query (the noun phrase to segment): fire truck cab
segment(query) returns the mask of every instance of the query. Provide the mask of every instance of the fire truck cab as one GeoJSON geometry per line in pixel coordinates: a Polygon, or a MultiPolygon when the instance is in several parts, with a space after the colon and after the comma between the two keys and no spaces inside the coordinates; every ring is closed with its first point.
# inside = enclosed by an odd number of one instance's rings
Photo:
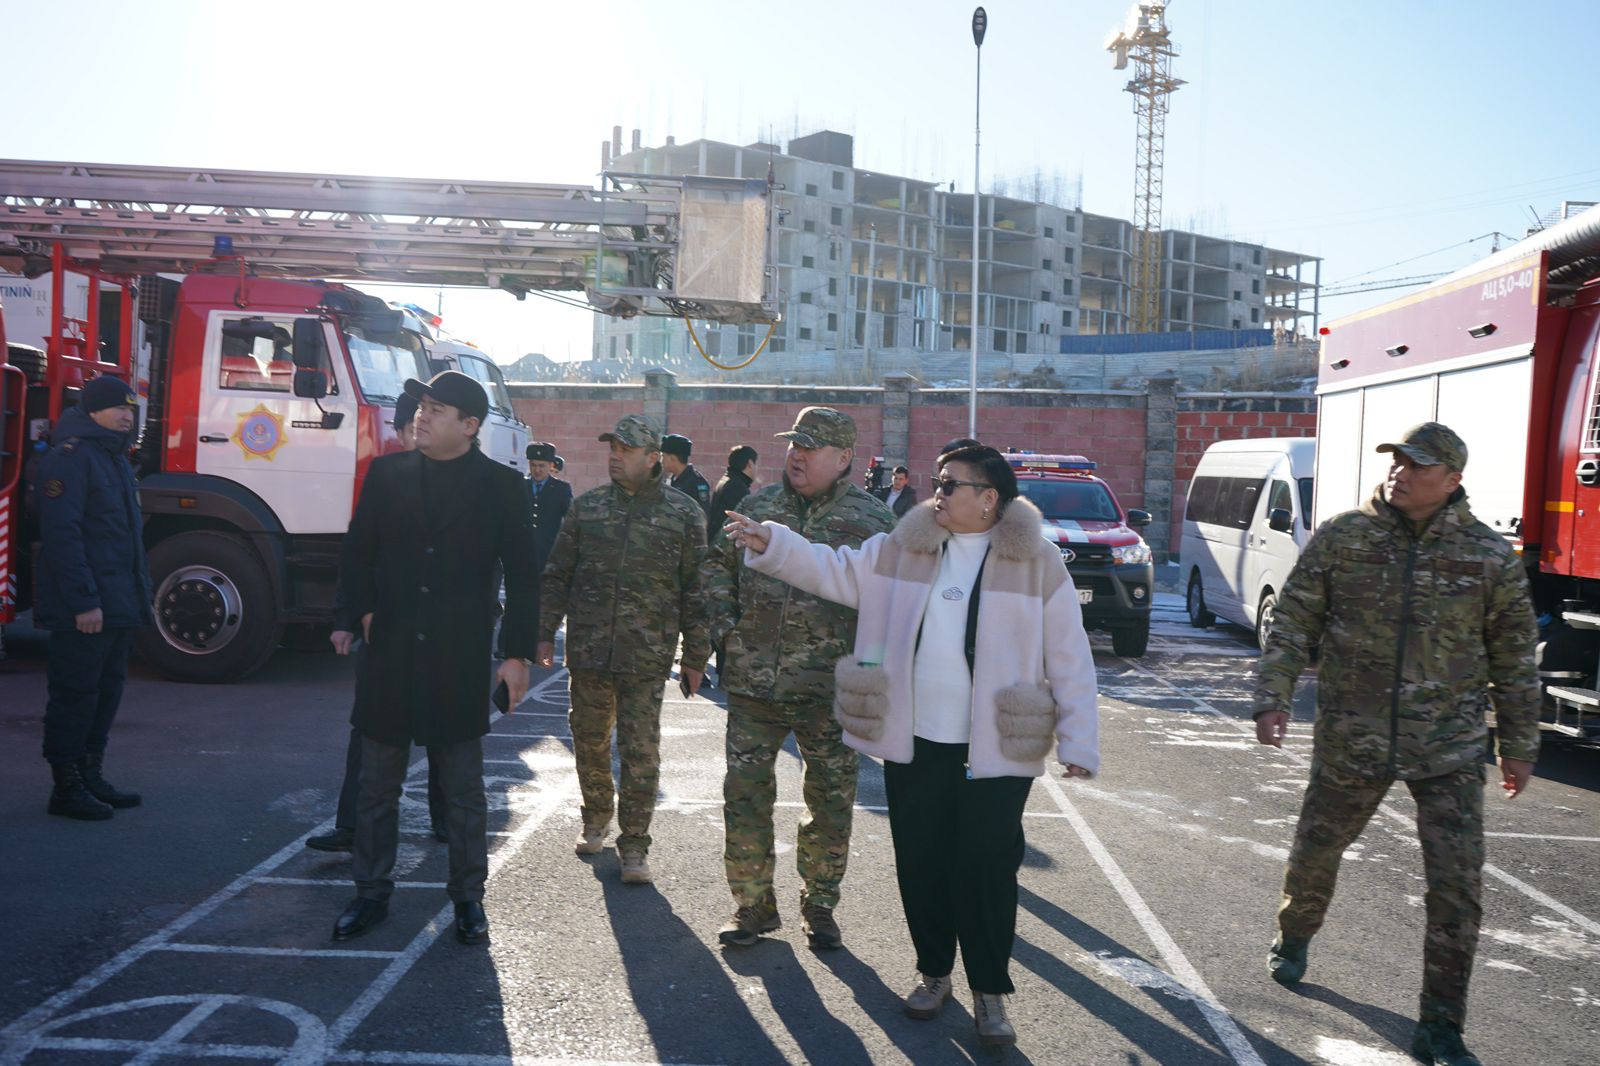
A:
{"type": "Polygon", "coordinates": [[[1038,507],[1044,518],[1043,536],[1059,547],[1077,590],[1086,628],[1110,631],[1115,653],[1125,657],[1141,657],[1147,649],[1154,585],[1154,572],[1152,552],[1137,530],[1151,524],[1151,513],[1137,509],[1125,510],[1108,484],[1093,473],[1097,464],[1084,456],[1017,453],[1006,455],[1017,477],[1019,492],[1038,507]]]}

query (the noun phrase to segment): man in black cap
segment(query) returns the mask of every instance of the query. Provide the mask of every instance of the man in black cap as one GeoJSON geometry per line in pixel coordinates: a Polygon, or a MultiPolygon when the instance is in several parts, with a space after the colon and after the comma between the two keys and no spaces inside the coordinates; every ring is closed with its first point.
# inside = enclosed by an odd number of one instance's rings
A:
{"type": "Polygon", "coordinates": [[[133,629],[152,621],[150,584],[141,536],[141,513],[133,471],[127,457],[137,419],[137,398],[127,382],[103,375],[83,386],[78,407],[65,410],[51,433],[53,447],[40,461],[35,481],[42,544],[38,562],[34,616],[35,626],[50,632],[43,754],[51,767],[54,783],[48,813],[83,820],[110,819],[114,810],[139,806],[141,796],[116,790],[101,774],[110,729],[120,704],[133,629]]]}
{"type": "Polygon", "coordinates": [[[418,400],[415,451],[379,457],[370,467],[341,553],[340,627],[332,636],[336,650],[347,655],[360,634],[368,648],[360,662],[352,724],[363,736],[361,783],[352,862],[357,895],[335,924],[334,940],[357,937],[386,916],[398,841],[398,807],[412,744],[427,745],[448,806],[449,895],[455,904],[457,940],[480,943],[489,933],[482,900],[488,869],[481,737],[489,730],[490,683],[487,669],[494,623],[490,602],[497,565],[504,568],[509,657],[497,670],[513,708],[526,696],[535,634],[531,512],[521,478],[474,447],[489,402],[481,385],[461,372],[445,371],[426,384],[409,379],[404,390],[418,400]]]}
{"type": "MultiPolygon", "coordinates": [[[[336,805],[335,827],[332,832],[306,838],[306,846],[314,850],[330,852],[347,852],[353,849],[359,796],[362,744],[361,732],[352,727],[346,753],[346,767],[336,805]]],[[[418,406],[417,398],[403,392],[395,403],[395,414],[391,422],[403,451],[415,449],[415,416],[418,406]]],[[[439,842],[447,841],[446,808],[443,791],[430,759],[428,777],[427,797],[432,833],[439,842]]]]}
{"type": "Polygon", "coordinates": [[[571,485],[553,476],[553,466],[557,458],[554,444],[549,442],[534,442],[527,445],[526,454],[529,465],[528,490],[532,501],[534,528],[534,555],[536,572],[542,573],[572,499],[571,485]]]}
{"type": "Polygon", "coordinates": [[[671,487],[690,496],[706,512],[708,524],[711,511],[711,489],[709,484],[691,463],[692,440],[680,434],[666,434],[661,441],[661,461],[663,470],[671,487]]]}

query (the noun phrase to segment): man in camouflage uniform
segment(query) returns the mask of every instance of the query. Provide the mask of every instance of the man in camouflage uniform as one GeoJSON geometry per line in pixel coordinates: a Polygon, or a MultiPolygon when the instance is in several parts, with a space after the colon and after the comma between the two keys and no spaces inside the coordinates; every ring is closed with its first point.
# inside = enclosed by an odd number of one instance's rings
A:
{"type": "MultiPolygon", "coordinates": [[[[737,913],[718,933],[724,944],[748,945],[781,925],[773,892],[775,763],[788,734],[793,733],[804,760],[803,792],[807,812],[799,824],[797,865],[804,884],[801,900],[806,935],[814,948],[839,948],[842,939],[833,915],[846,866],[859,762],[857,753],[845,745],[832,712],[835,663],[853,647],[856,611],[797,591],[777,579],[748,570],[735,543],[724,537],[707,560],[705,582],[712,618],[712,640],[725,648],[720,683],[728,694],[727,767],[725,782],[725,866],[737,913]]],[[[776,435],[789,441],[782,481],[744,498],[738,510],[755,521],[778,521],[818,544],[856,547],[875,534],[892,530],[895,520],[888,508],[853,483],[850,473],[857,428],[847,415],[825,406],[802,409],[792,430],[776,435]]]]}
{"type": "Polygon", "coordinates": [[[583,800],[583,826],[574,848],[578,855],[599,854],[614,809],[618,815],[621,880],[630,884],[650,883],[653,879],[646,857],[652,841],[648,833],[657,795],[662,688],[683,633],[682,675],[691,694],[698,690],[710,651],[699,569],[705,557],[705,515],[695,501],[664,484],[659,459],[661,431],[644,415],[628,415],[598,439],[610,443],[609,485],[586,492],[571,504],[542,577],[538,656],[541,665],[553,665],[555,634],[564,616],[567,620],[565,660],[571,676],[569,721],[583,800]],[[611,762],[613,726],[621,765],[620,787],[614,792],[611,762]]]}
{"type": "Polygon", "coordinates": [[[1321,647],[1312,767],[1288,867],[1269,971],[1283,985],[1296,984],[1306,971],[1308,944],[1325,919],[1343,850],[1355,841],[1395,780],[1404,780],[1414,798],[1427,879],[1424,983],[1412,1052],[1423,1061],[1460,1066],[1478,1063],[1462,1043],[1468,985],[1480,920],[1486,712],[1496,711],[1503,788],[1514,798],[1526,785],[1538,752],[1540,695],[1533,658],[1537,629],[1522,563],[1500,534],[1473,517],[1460,484],[1467,447],[1451,429],[1431,421],[1411,428],[1399,441],[1378,446],[1395,457],[1386,482],[1363,507],[1332,518],[1315,535],[1284,587],[1271,643],[1261,657],[1254,711],[1259,741],[1281,747],[1295,683],[1314,647],[1321,647]]]}

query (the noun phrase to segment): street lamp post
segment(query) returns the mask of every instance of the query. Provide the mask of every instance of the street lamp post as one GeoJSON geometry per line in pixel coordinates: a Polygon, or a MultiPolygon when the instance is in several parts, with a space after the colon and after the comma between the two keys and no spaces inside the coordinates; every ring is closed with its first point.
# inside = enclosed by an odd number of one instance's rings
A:
{"type": "Polygon", "coordinates": [[[987,29],[987,16],[983,7],[979,6],[974,11],[971,25],[976,54],[973,214],[972,263],[969,388],[969,437],[977,439],[978,380],[978,338],[980,223],[979,167],[981,136],[981,49],[987,29]]]}

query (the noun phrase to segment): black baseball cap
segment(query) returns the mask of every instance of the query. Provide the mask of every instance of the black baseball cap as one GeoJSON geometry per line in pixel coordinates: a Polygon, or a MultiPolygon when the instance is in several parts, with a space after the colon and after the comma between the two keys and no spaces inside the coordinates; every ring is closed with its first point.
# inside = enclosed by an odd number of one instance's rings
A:
{"type": "Polygon", "coordinates": [[[415,379],[408,379],[404,385],[405,393],[419,400],[426,395],[441,403],[457,408],[463,416],[485,419],[488,412],[488,396],[482,385],[466,374],[453,370],[447,370],[435,375],[427,384],[415,379]]]}
{"type": "Polygon", "coordinates": [[[688,461],[692,450],[692,440],[680,434],[668,434],[662,438],[660,450],[664,453],[672,455],[681,460],[688,461]]]}

